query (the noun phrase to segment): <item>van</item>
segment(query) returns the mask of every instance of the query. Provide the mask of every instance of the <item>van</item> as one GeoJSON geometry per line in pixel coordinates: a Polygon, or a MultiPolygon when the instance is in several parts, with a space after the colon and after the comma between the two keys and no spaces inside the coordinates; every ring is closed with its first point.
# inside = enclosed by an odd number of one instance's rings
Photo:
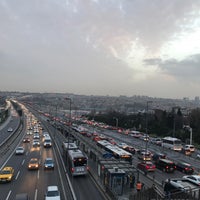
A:
{"type": "Polygon", "coordinates": [[[174,162],[170,160],[166,159],[159,159],[156,163],[156,168],[157,168],[165,172],[169,172],[167,173],[172,172],[172,173],[176,170],[176,166],[174,162]]]}
{"type": "Polygon", "coordinates": [[[51,147],[52,146],[52,142],[50,137],[45,137],[43,144],[44,147],[47,148],[51,147]]]}

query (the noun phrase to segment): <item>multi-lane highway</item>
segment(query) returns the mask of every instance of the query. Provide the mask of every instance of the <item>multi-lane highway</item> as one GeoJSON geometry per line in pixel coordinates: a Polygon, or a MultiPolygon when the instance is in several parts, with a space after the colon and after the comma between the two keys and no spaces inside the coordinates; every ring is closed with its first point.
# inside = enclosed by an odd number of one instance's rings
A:
{"type": "Polygon", "coordinates": [[[30,125],[28,123],[30,114],[27,110],[27,112],[23,119],[26,120],[22,123],[24,127],[18,130],[19,122],[23,120],[15,113],[9,118],[10,121],[6,125],[0,132],[0,140],[2,144],[6,141],[6,145],[1,145],[1,150],[2,156],[5,152],[4,159],[1,160],[1,169],[5,166],[10,166],[14,168],[14,176],[11,182],[7,183],[2,183],[0,189],[0,200],[11,200],[15,199],[16,194],[21,193],[27,193],[31,199],[35,200],[39,200],[43,199],[46,191],[47,186],[52,185],[57,185],[59,189],[61,195],[61,199],[65,200],[76,199],[88,199],[95,199],[102,200],[106,198],[104,194],[100,191],[97,185],[92,180],[89,175],[80,177],[72,177],[66,169],[66,165],[63,161],[62,157],[61,146],[65,138],[62,134],[49,124],[47,123],[42,124],[36,117],[32,115],[31,119],[35,126],[37,126],[40,137],[40,147],[36,148],[33,148],[33,140],[34,130],[27,130],[30,125]],[[42,133],[44,131],[49,133],[53,140],[53,144],[51,148],[44,148],[42,138],[43,138],[42,133]],[[44,160],[48,157],[53,158],[55,162],[55,166],[54,170],[44,170],[44,160]],[[28,164],[31,158],[37,158],[39,161],[39,168],[36,170],[28,170],[28,164]],[[26,152],[22,155],[15,155],[15,150],[17,146],[23,146],[26,152]],[[10,136],[7,130],[10,127],[14,128],[10,137],[15,137],[15,141],[7,141],[7,137],[10,136]],[[29,138],[30,142],[23,143],[23,137],[29,138]]]}

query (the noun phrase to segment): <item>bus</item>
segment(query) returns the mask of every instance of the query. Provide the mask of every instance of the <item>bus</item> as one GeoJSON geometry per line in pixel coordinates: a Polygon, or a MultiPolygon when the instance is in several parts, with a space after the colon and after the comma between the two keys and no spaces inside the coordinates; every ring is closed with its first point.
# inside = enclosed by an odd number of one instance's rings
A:
{"type": "Polygon", "coordinates": [[[182,141],[180,139],[172,137],[164,137],[162,140],[162,147],[168,148],[173,150],[176,151],[181,151],[183,147],[182,145],[182,141]]]}
{"type": "Polygon", "coordinates": [[[67,161],[69,169],[72,175],[72,176],[76,176],[85,175],[87,174],[89,169],[88,164],[88,157],[85,155],[84,154],[80,149],[71,149],[73,150],[68,150],[67,157],[67,161]]]}
{"type": "Polygon", "coordinates": [[[108,152],[112,154],[114,158],[121,160],[128,161],[130,163],[132,163],[132,154],[117,146],[112,144],[109,142],[105,140],[102,140],[97,142],[97,146],[101,147],[103,149],[108,152]]]}
{"type": "Polygon", "coordinates": [[[74,142],[70,141],[69,142],[67,141],[68,142],[63,142],[62,145],[64,161],[69,170],[73,177],[74,176],[85,175],[87,174],[89,169],[88,164],[88,158],[78,147],[74,142]]]}

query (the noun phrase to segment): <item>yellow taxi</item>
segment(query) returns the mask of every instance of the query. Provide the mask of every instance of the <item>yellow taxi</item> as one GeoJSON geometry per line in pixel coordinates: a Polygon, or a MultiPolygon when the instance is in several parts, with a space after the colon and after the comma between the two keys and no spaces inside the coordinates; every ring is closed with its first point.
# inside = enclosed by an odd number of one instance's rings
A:
{"type": "Polygon", "coordinates": [[[0,172],[0,182],[10,182],[12,179],[14,175],[14,171],[13,167],[12,167],[7,166],[3,168],[0,172]]]}

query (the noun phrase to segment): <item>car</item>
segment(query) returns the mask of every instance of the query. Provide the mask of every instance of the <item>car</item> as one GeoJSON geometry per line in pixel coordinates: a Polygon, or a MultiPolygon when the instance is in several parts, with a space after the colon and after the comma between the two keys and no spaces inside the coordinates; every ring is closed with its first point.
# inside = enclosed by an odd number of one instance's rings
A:
{"type": "Polygon", "coordinates": [[[151,141],[151,143],[161,146],[162,142],[162,139],[160,138],[152,138],[151,141]]]}
{"type": "Polygon", "coordinates": [[[40,146],[40,141],[38,140],[33,140],[32,147],[35,148],[39,148],[40,146]]]}
{"type": "Polygon", "coordinates": [[[50,148],[52,146],[52,142],[50,137],[46,137],[44,140],[43,145],[45,148],[50,148]]]}
{"type": "Polygon", "coordinates": [[[15,200],[30,200],[30,199],[27,193],[18,193],[20,194],[16,194],[15,200]]]}
{"type": "Polygon", "coordinates": [[[26,137],[23,139],[24,144],[25,143],[29,143],[30,142],[30,138],[26,137]]]}
{"type": "Polygon", "coordinates": [[[45,200],[60,200],[61,198],[60,197],[60,193],[57,186],[53,185],[54,186],[48,186],[47,189],[45,196],[45,200]]]}
{"type": "Polygon", "coordinates": [[[54,169],[54,162],[52,158],[46,158],[44,162],[44,169],[54,169]]]}
{"type": "Polygon", "coordinates": [[[182,178],[191,182],[199,186],[200,186],[200,175],[185,175],[187,176],[183,176],[182,178]]]}
{"type": "Polygon", "coordinates": [[[151,172],[155,171],[156,168],[155,163],[154,165],[151,161],[147,161],[145,162],[141,162],[137,164],[137,168],[145,172],[151,172]]]}
{"type": "Polygon", "coordinates": [[[195,149],[194,145],[190,145],[188,144],[186,145],[182,148],[189,150],[191,151],[189,152],[194,152],[195,150],[195,149]]]}
{"type": "Polygon", "coordinates": [[[152,157],[152,159],[155,163],[160,159],[165,159],[166,158],[166,154],[158,152],[156,153],[154,153],[152,157]]]}
{"type": "Polygon", "coordinates": [[[139,151],[138,154],[138,159],[145,161],[151,161],[152,157],[150,152],[148,151],[139,151]]]}
{"type": "Polygon", "coordinates": [[[135,148],[129,145],[125,147],[124,146],[124,150],[128,151],[130,153],[135,154],[136,150],[135,148]]]}
{"type": "Polygon", "coordinates": [[[38,170],[39,168],[39,160],[36,158],[31,158],[28,164],[28,169],[31,170],[38,170]]]}
{"type": "Polygon", "coordinates": [[[184,162],[179,162],[177,163],[176,164],[176,169],[186,174],[193,174],[194,170],[194,169],[191,164],[184,162]]]}
{"type": "Polygon", "coordinates": [[[38,133],[34,133],[33,138],[34,139],[40,139],[40,135],[38,133]]]}
{"type": "Polygon", "coordinates": [[[9,127],[7,131],[10,132],[14,131],[13,130],[13,128],[9,127]]]}
{"type": "Polygon", "coordinates": [[[5,166],[0,172],[0,182],[10,182],[12,179],[14,175],[14,168],[9,166],[5,166]]]}
{"type": "Polygon", "coordinates": [[[20,146],[16,148],[15,153],[17,155],[22,155],[26,152],[25,151],[24,147],[20,146]]]}
{"type": "Polygon", "coordinates": [[[156,164],[156,168],[157,168],[165,172],[169,172],[168,173],[170,172],[172,173],[176,170],[176,166],[174,162],[170,160],[166,159],[160,159],[154,164],[156,164]]]}
{"type": "Polygon", "coordinates": [[[123,148],[127,146],[128,146],[128,144],[121,142],[123,143],[118,143],[117,146],[121,148],[123,148]]]}

